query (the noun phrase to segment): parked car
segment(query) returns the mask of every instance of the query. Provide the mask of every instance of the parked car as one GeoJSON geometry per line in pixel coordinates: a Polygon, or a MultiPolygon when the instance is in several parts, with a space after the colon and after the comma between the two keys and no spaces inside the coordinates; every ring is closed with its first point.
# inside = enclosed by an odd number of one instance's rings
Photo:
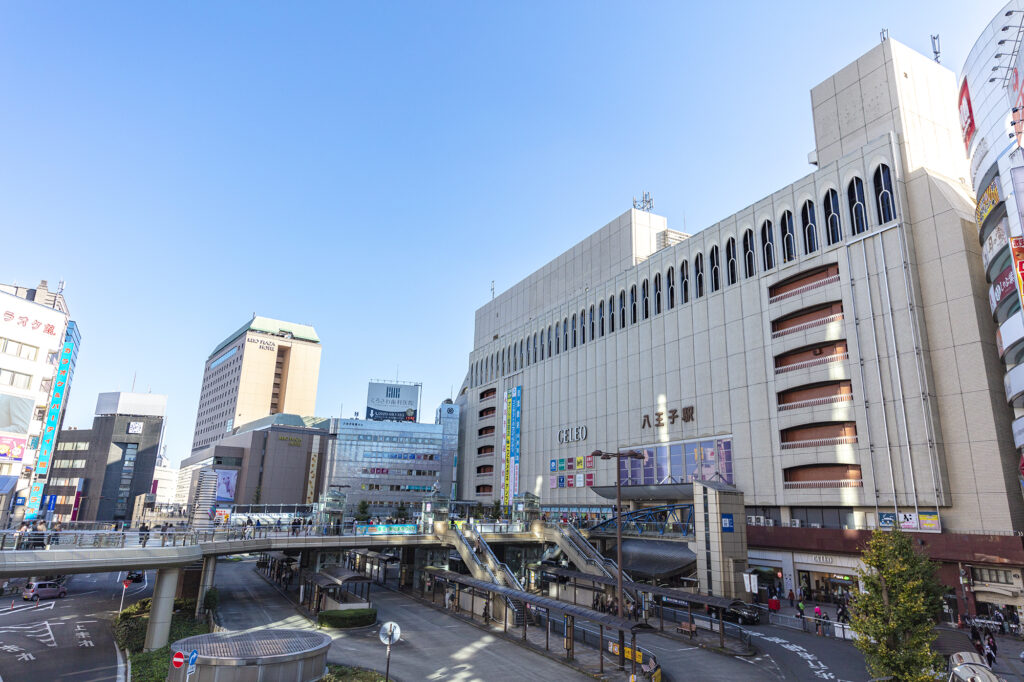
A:
{"type": "Polygon", "coordinates": [[[143,582],[145,578],[144,576],[144,572],[135,570],[128,572],[125,578],[133,583],[143,582]]]}
{"type": "Polygon", "coordinates": [[[64,586],[56,582],[49,581],[47,582],[31,582],[27,583],[22,593],[23,600],[28,600],[37,601],[42,598],[62,598],[66,596],[67,591],[64,586]]]}
{"type": "Polygon", "coordinates": [[[734,600],[724,612],[724,618],[728,621],[738,622],[740,625],[753,624],[758,624],[760,621],[760,609],[752,605],[739,600],[734,600]]]}

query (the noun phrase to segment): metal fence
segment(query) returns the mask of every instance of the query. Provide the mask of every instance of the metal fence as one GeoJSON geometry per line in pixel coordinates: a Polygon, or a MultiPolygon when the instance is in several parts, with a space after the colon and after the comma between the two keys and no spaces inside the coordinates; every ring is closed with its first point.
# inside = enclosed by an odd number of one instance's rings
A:
{"type": "Polygon", "coordinates": [[[836,621],[816,618],[812,616],[806,617],[790,616],[769,611],[769,623],[826,637],[847,640],[852,640],[857,637],[848,624],[841,623],[836,621]]]}

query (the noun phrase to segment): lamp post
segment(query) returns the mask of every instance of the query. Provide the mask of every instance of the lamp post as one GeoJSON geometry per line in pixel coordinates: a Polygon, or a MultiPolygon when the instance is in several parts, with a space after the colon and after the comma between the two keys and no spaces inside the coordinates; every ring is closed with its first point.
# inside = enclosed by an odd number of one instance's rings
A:
{"type": "Polygon", "coordinates": [[[604,460],[616,460],[616,516],[617,566],[617,614],[619,618],[623,618],[622,553],[621,512],[621,469],[618,465],[618,459],[643,459],[644,455],[641,451],[631,450],[620,452],[607,452],[596,449],[591,455],[604,460]]]}

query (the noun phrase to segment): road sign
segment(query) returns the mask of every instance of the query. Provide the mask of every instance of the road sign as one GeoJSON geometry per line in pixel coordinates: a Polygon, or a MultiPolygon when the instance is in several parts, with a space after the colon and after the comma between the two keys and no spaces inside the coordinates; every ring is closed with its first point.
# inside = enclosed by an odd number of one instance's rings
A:
{"type": "Polygon", "coordinates": [[[184,665],[185,659],[184,655],[181,651],[173,653],[175,654],[172,657],[172,664],[174,668],[180,668],[184,665]]]}
{"type": "Polygon", "coordinates": [[[130,586],[130,581],[126,579],[124,581],[123,579],[123,584],[124,588],[126,588],[130,586]]]}
{"type": "Polygon", "coordinates": [[[186,680],[194,673],[196,669],[196,665],[198,657],[198,653],[197,649],[193,649],[190,653],[188,659],[188,667],[186,675],[186,680]]]}
{"type": "Polygon", "coordinates": [[[389,645],[396,643],[400,639],[401,633],[400,627],[397,623],[389,621],[383,625],[380,631],[379,636],[382,643],[389,645]]]}

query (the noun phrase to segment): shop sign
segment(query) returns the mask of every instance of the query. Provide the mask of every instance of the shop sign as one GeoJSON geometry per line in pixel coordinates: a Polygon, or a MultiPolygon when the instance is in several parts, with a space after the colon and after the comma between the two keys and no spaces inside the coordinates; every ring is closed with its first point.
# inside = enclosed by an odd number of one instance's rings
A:
{"type": "Polygon", "coordinates": [[[1016,291],[1014,271],[1013,266],[1007,266],[995,279],[992,284],[989,291],[990,305],[991,312],[994,312],[999,305],[1012,293],[1016,291]]]}
{"type": "MultiPolygon", "coordinates": [[[[1007,80],[1007,98],[1011,111],[1015,111],[1019,108],[1024,106],[1024,55],[1021,50],[1018,50],[1013,67],[1007,80]]],[[[1021,139],[1024,134],[1024,127],[1019,120],[1022,118],[1015,113],[1012,118],[1016,121],[1014,127],[1017,145],[1021,147],[1021,139]]]]}
{"type": "Polygon", "coordinates": [[[586,440],[587,436],[587,428],[584,424],[583,426],[570,427],[561,429],[558,429],[557,438],[559,444],[564,444],[586,440]]]}
{"type": "Polygon", "coordinates": [[[812,558],[814,563],[827,564],[834,564],[834,557],[826,555],[813,555],[812,558]]]}
{"type": "Polygon", "coordinates": [[[361,536],[386,535],[414,535],[418,533],[418,526],[414,524],[374,524],[370,525],[359,525],[355,526],[355,536],[361,536]]]}
{"type": "Polygon", "coordinates": [[[900,512],[898,520],[901,529],[910,530],[914,530],[918,529],[918,517],[917,513],[909,512],[900,512]]]}
{"type": "Polygon", "coordinates": [[[976,223],[980,229],[985,220],[1000,200],[998,185],[1000,176],[996,176],[991,182],[979,199],[976,210],[976,223]]]}
{"type": "Polygon", "coordinates": [[[965,143],[965,150],[969,152],[970,144],[977,130],[969,91],[968,82],[965,78],[960,90],[959,97],[959,108],[962,136],[965,143]]]}
{"type": "Polygon", "coordinates": [[[982,247],[983,266],[987,269],[994,256],[1002,250],[1007,244],[1007,236],[1006,234],[1007,218],[1002,218],[985,241],[982,247]]]}
{"type": "Polygon", "coordinates": [[[919,514],[919,526],[921,531],[927,531],[940,532],[941,528],[939,514],[937,511],[921,511],[919,514]]]}
{"type": "Polygon", "coordinates": [[[664,427],[667,418],[668,423],[674,425],[678,419],[684,422],[691,422],[694,418],[694,407],[687,406],[680,409],[669,409],[663,412],[657,412],[653,413],[653,421],[651,414],[643,414],[641,428],[644,429],[654,427],[664,427]]]}
{"type": "Polygon", "coordinates": [[[1024,302],[1024,237],[1011,237],[1010,242],[1012,261],[1012,267],[1015,273],[1015,280],[1019,295],[1024,302]]]}

